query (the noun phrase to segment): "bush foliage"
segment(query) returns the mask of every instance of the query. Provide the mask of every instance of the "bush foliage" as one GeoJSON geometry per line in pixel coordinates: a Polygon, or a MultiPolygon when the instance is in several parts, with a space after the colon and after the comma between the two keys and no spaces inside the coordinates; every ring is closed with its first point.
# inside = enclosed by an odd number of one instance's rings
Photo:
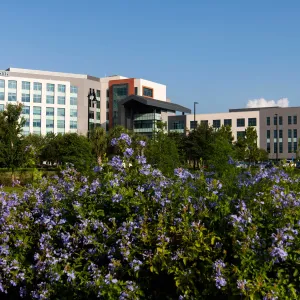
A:
{"type": "Polygon", "coordinates": [[[42,180],[38,188],[28,188],[22,195],[1,193],[0,254],[0,291],[1,299],[114,299],[299,299],[299,275],[300,243],[299,239],[300,193],[299,178],[293,178],[276,168],[265,169],[253,174],[247,172],[239,173],[234,165],[228,165],[229,172],[224,180],[216,177],[213,173],[200,172],[193,174],[182,168],[175,169],[173,176],[166,177],[158,170],[150,166],[143,155],[144,141],[136,141],[134,146],[129,135],[124,134],[111,140],[117,154],[96,168],[93,177],[86,178],[73,169],[63,170],[61,176],[42,180]]]}

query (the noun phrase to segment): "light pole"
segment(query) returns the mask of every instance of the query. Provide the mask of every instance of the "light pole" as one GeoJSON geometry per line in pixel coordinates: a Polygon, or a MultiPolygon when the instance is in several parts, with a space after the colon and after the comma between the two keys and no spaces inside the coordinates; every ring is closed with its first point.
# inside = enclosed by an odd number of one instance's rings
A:
{"type": "Polygon", "coordinates": [[[196,105],[200,103],[197,102],[194,102],[194,130],[197,126],[196,125],[196,105]]]}
{"type": "Polygon", "coordinates": [[[278,124],[278,115],[277,113],[275,114],[276,120],[276,134],[277,132],[276,139],[276,162],[278,165],[278,153],[279,139],[278,124]]]}
{"type": "MultiPolygon", "coordinates": [[[[90,90],[88,96],[88,128],[87,135],[89,139],[89,135],[90,129],[89,127],[90,123],[89,125],[90,109],[90,105],[91,103],[93,108],[94,106],[94,105],[97,101],[96,97],[95,90],[90,88],[90,90]]],[[[93,112],[94,114],[94,111],[93,112]]]]}

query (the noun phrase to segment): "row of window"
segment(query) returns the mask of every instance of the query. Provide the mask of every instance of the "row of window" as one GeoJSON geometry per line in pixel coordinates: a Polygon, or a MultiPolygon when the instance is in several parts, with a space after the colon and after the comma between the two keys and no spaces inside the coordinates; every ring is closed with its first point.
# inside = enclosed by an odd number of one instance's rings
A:
{"type": "MultiPolygon", "coordinates": [[[[8,80],[8,88],[11,89],[17,89],[17,81],[13,80],[8,80]]],[[[33,82],[33,90],[38,91],[42,91],[42,83],[37,82],[33,82]]],[[[22,82],[22,90],[25,90],[30,91],[31,82],[23,81],[22,82]]],[[[55,84],[46,83],[46,91],[51,92],[55,92],[55,84]]],[[[66,91],[66,85],[61,84],[57,84],[57,91],[61,93],[65,93],[66,91]]],[[[78,94],[78,87],[75,86],[71,86],[70,88],[70,92],[74,94],[78,94]]],[[[5,88],[5,82],[4,80],[0,80],[0,88],[5,88]]]]}
{"type": "MultiPolygon", "coordinates": [[[[33,115],[41,115],[41,107],[39,106],[34,106],[33,109],[33,115]]],[[[46,110],[46,116],[54,116],[54,108],[50,107],[47,107],[46,110]]],[[[26,115],[30,115],[30,106],[23,106],[22,110],[22,114],[26,115]]],[[[57,108],[57,116],[65,116],[65,109],[63,108],[57,108]]],[[[70,117],[77,117],[77,109],[70,109],[70,117]]],[[[99,120],[100,118],[100,112],[99,114],[99,120]]]]}
{"type": "MultiPolygon", "coordinates": [[[[274,154],[277,153],[278,150],[279,153],[283,153],[284,147],[283,148],[283,144],[281,141],[277,146],[277,142],[274,142],[273,145],[273,152],[274,154]],[[279,145],[279,150],[278,148],[279,145]]],[[[288,143],[288,153],[296,153],[297,151],[298,146],[296,142],[295,143],[289,142],[288,143]]],[[[267,152],[270,153],[271,153],[271,143],[267,143],[267,152]]]]}
{"type": "MultiPolygon", "coordinates": [[[[283,125],[283,117],[281,116],[276,116],[276,114],[273,118],[273,125],[277,125],[277,121],[278,123],[278,125],[283,125]]],[[[297,123],[297,115],[293,115],[295,116],[288,116],[288,125],[292,125],[292,124],[296,125],[297,123]]],[[[271,117],[267,117],[267,126],[270,126],[271,124],[271,117]]]]}
{"type": "MultiPolygon", "coordinates": [[[[288,129],[288,138],[297,138],[297,129],[288,129]]],[[[279,130],[279,138],[283,138],[283,130],[279,130]]],[[[267,139],[270,139],[271,131],[269,130],[267,130],[267,139]]],[[[277,130],[274,130],[273,133],[273,137],[276,138],[277,138],[277,130]]]]}
{"type": "MultiPolygon", "coordinates": [[[[31,95],[29,94],[22,93],[21,100],[22,102],[27,103],[31,102],[31,95]]],[[[11,102],[17,101],[17,94],[9,91],[8,96],[8,101],[11,102]]],[[[40,94],[33,94],[33,98],[32,96],[33,103],[42,103],[42,98],[40,94]]],[[[57,96],[57,104],[61,105],[65,105],[66,103],[66,97],[64,96],[57,96]]],[[[55,104],[55,97],[51,95],[46,95],[46,103],[49,104],[55,104]]],[[[70,105],[76,105],[77,107],[77,97],[70,97],[70,105]]],[[[4,93],[0,91],[0,100],[2,101],[6,100],[4,98],[4,93]]],[[[100,103],[101,102],[97,101],[97,108],[100,108],[100,103]]]]}
{"type": "MultiPolygon", "coordinates": [[[[240,118],[236,120],[236,127],[245,127],[245,120],[244,118],[240,118]]],[[[257,119],[255,118],[248,118],[248,126],[257,126],[257,119]]],[[[221,126],[221,120],[213,120],[213,127],[216,128],[220,128],[221,126]]],[[[224,119],[224,126],[232,126],[232,119],[224,119]]],[[[190,121],[190,128],[193,129],[197,127],[197,121],[190,121]]],[[[201,125],[208,125],[208,120],[202,120],[200,121],[201,125]]]]}
{"type": "MultiPolygon", "coordinates": [[[[34,128],[40,128],[42,123],[41,119],[37,118],[34,118],[32,122],[33,129],[34,128]]],[[[46,128],[54,128],[54,120],[52,119],[46,119],[46,128]]],[[[56,120],[57,129],[58,128],[65,128],[65,120],[56,120]]],[[[77,121],[71,120],[70,123],[70,129],[77,129],[77,121]]],[[[30,125],[30,121],[31,120],[27,119],[26,120],[24,127],[29,127],[30,125]]]]}

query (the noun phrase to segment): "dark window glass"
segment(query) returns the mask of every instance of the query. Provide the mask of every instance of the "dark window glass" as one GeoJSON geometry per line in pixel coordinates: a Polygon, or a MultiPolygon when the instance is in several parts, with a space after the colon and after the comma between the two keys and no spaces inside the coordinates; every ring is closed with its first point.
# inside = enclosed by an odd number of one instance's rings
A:
{"type": "Polygon", "coordinates": [[[97,108],[100,109],[100,101],[97,101],[97,108]]]}
{"type": "Polygon", "coordinates": [[[292,116],[288,116],[288,125],[291,125],[292,123],[292,116]]]}
{"type": "Polygon", "coordinates": [[[244,127],[245,125],[245,119],[243,118],[239,118],[241,119],[237,119],[237,127],[244,127]]]}
{"type": "Polygon", "coordinates": [[[190,121],[190,129],[195,129],[197,126],[197,121],[190,121]]]}
{"type": "Polygon", "coordinates": [[[279,153],[283,153],[283,144],[281,141],[279,144],[279,153]]]}
{"type": "Polygon", "coordinates": [[[293,124],[297,124],[297,116],[293,116],[293,124]]]}
{"type": "Polygon", "coordinates": [[[279,138],[283,138],[283,130],[279,130],[279,138]]]}
{"type": "Polygon", "coordinates": [[[224,119],[224,126],[232,126],[232,119],[224,119]]]}
{"type": "Polygon", "coordinates": [[[89,119],[94,119],[94,112],[89,112],[89,119]]]}
{"type": "Polygon", "coordinates": [[[274,153],[277,153],[277,144],[278,143],[274,142],[274,153]]]}
{"type": "Polygon", "coordinates": [[[106,97],[109,97],[109,89],[107,89],[106,93],[106,97]]]}
{"type": "Polygon", "coordinates": [[[270,117],[267,117],[267,124],[269,127],[270,123],[270,117]]]}
{"type": "Polygon", "coordinates": [[[109,101],[106,101],[106,108],[109,109],[109,101]]]}
{"type": "Polygon", "coordinates": [[[277,125],[277,122],[278,116],[274,116],[274,125],[277,125]]]}
{"type": "Polygon", "coordinates": [[[173,129],[184,129],[184,121],[175,121],[173,124],[173,129]]]}
{"type": "Polygon", "coordinates": [[[257,122],[256,118],[248,118],[248,126],[257,126],[257,122]]]}
{"type": "Polygon", "coordinates": [[[138,95],[138,87],[135,87],[135,95],[138,95]]]}
{"type": "Polygon", "coordinates": [[[201,120],[200,123],[202,125],[208,126],[208,120],[201,120]]]}
{"type": "Polygon", "coordinates": [[[288,129],[288,138],[292,138],[292,130],[290,129],[288,129]]]}
{"type": "Polygon", "coordinates": [[[109,112],[106,112],[106,120],[109,120],[109,112]]]}
{"type": "Polygon", "coordinates": [[[297,129],[295,129],[294,128],[293,133],[294,138],[297,138],[297,129]]]}
{"type": "Polygon", "coordinates": [[[296,153],[297,151],[297,142],[294,142],[294,151],[292,152],[296,153]]]}
{"type": "Polygon", "coordinates": [[[213,127],[216,128],[220,128],[221,126],[221,120],[213,120],[213,127]]]}
{"type": "Polygon", "coordinates": [[[96,97],[100,98],[100,90],[97,90],[96,93],[96,97]]]}
{"type": "Polygon", "coordinates": [[[279,116],[279,125],[283,125],[283,117],[281,116],[279,116]]]}
{"type": "Polygon", "coordinates": [[[267,152],[270,153],[271,151],[270,147],[270,143],[267,143],[267,152]]]}
{"type": "Polygon", "coordinates": [[[292,142],[288,142],[288,153],[292,153],[292,142]]]}
{"type": "Polygon", "coordinates": [[[143,96],[152,97],[153,97],[153,89],[145,87],[143,87],[143,96]]]}
{"type": "Polygon", "coordinates": [[[241,138],[245,138],[245,131],[237,131],[237,139],[241,138]]]}
{"type": "Polygon", "coordinates": [[[277,130],[274,130],[274,138],[277,138],[277,130]]]}
{"type": "Polygon", "coordinates": [[[267,138],[270,139],[270,130],[267,130],[267,138]]]}

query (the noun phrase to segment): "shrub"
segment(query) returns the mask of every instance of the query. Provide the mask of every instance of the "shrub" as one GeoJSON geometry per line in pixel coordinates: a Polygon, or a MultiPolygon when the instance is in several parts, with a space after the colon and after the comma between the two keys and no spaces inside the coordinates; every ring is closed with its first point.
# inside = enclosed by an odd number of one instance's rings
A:
{"type": "Polygon", "coordinates": [[[223,182],[210,173],[201,172],[194,174],[179,168],[174,171],[174,176],[167,178],[158,170],[147,164],[145,158],[131,148],[131,140],[125,133],[112,141],[123,155],[117,155],[95,168],[93,178],[85,178],[73,169],[63,171],[62,176],[42,181],[38,189],[30,188],[20,197],[14,194],[1,193],[1,205],[0,291],[12,299],[20,297],[42,299],[175,299],[286,299],[299,299],[299,224],[299,178],[293,178],[277,168],[259,170],[256,174],[240,173],[230,182],[223,182]]]}

